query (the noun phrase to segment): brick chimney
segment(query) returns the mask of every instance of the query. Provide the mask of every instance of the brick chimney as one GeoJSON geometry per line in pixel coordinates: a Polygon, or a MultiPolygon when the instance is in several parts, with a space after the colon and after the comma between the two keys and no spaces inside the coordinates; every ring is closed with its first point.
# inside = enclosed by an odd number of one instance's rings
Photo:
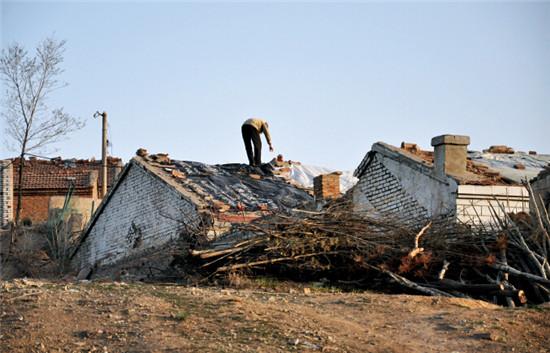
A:
{"type": "Polygon", "coordinates": [[[467,154],[467,147],[470,142],[469,136],[453,135],[442,135],[432,138],[431,145],[434,146],[434,172],[439,175],[452,174],[462,174],[466,172],[467,154]]]}
{"type": "Polygon", "coordinates": [[[319,201],[334,198],[340,197],[340,178],[341,172],[335,172],[328,174],[322,174],[318,176],[313,179],[314,187],[314,193],[315,199],[319,201]]]}

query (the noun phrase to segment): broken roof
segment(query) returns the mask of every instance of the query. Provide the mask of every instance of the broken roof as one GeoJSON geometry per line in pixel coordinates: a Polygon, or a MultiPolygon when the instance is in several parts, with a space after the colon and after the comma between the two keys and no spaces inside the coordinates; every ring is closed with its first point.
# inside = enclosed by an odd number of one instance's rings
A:
{"type": "Polygon", "coordinates": [[[198,210],[208,210],[214,218],[222,222],[237,223],[248,222],[275,211],[292,209],[306,204],[314,200],[308,192],[277,177],[254,174],[247,165],[239,164],[208,165],[200,162],[173,160],[169,158],[167,154],[160,154],[148,155],[145,149],[140,149],[135,157],[128,164],[93,216],[87,228],[89,230],[93,225],[132,166],[140,166],[157,178],[174,189],[191,202],[195,204],[198,210]]]}
{"type": "MultiPolygon", "coordinates": [[[[459,184],[476,185],[519,185],[524,180],[530,180],[543,170],[550,163],[550,155],[530,154],[522,152],[504,153],[494,153],[487,150],[483,152],[468,151],[467,172],[461,175],[451,175],[459,184]]],[[[401,148],[377,141],[373,146],[371,152],[383,154],[390,158],[396,159],[399,155],[401,162],[409,163],[426,174],[433,174],[433,161],[434,155],[433,151],[422,150],[416,144],[408,143],[402,143],[401,148]]],[[[359,177],[364,173],[371,157],[367,154],[353,175],[359,177]]]]}
{"type": "MultiPolygon", "coordinates": [[[[101,161],[91,160],[64,159],[59,158],[51,160],[43,160],[33,159],[25,160],[25,166],[23,170],[23,183],[22,187],[23,191],[58,190],[65,192],[71,183],[78,189],[89,188],[93,182],[100,184],[102,180],[101,169],[102,165],[101,161]],[[95,172],[95,177],[92,177],[91,172],[95,172]]],[[[122,168],[122,162],[120,158],[108,157],[108,186],[113,185],[117,172],[122,168]]],[[[17,175],[20,164],[20,158],[12,159],[14,169],[13,174],[17,175]]],[[[14,178],[14,188],[18,188],[18,178],[14,178]]]]}
{"type": "Polygon", "coordinates": [[[269,176],[252,173],[249,167],[243,164],[233,164],[211,165],[198,162],[174,160],[159,162],[149,157],[134,157],[134,161],[146,166],[157,175],[170,180],[170,184],[177,186],[178,190],[197,204],[206,207],[211,207],[217,209],[229,209],[253,211],[277,210],[297,207],[313,199],[306,191],[273,176],[269,176]]]}

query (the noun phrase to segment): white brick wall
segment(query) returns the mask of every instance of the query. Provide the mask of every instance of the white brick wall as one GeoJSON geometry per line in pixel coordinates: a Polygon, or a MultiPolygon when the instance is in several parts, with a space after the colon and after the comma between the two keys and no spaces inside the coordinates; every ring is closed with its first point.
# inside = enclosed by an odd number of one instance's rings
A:
{"type": "Polygon", "coordinates": [[[373,160],[360,178],[354,190],[354,204],[356,209],[374,213],[404,221],[408,221],[412,222],[425,219],[429,217],[429,213],[427,209],[419,204],[414,197],[408,194],[403,188],[398,178],[390,172],[382,162],[383,157],[376,153],[373,160]]]}
{"type": "Polygon", "coordinates": [[[496,224],[495,213],[500,219],[505,220],[505,213],[529,212],[529,198],[527,190],[522,186],[489,186],[467,185],[459,185],[458,189],[457,208],[457,218],[463,222],[473,224],[496,224]]]}
{"type": "Polygon", "coordinates": [[[13,220],[13,167],[10,160],[0,161],[0,226],[4,226],[13,220]]]}
{"type": "Polygon", "coordinates": [[[196,224],[200,219],[194,205],[171,187],[160,180],[135,162],[131,162],[129,169],[112,195],[78,250],[73,262],[74,267],[81,268],[86,265],[103,265],[115,263],[127,258],[136,258],[141,254],[159,247],[177,238],[185,227],[183,221],[190,225],[196,224]]]}

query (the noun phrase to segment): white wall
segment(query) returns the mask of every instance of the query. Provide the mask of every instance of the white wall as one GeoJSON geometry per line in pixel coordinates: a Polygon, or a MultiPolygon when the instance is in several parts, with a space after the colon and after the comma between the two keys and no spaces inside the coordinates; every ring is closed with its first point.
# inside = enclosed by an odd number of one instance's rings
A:
{"type": "Polygon", "coordinates": [[[505,219],[505,213],[529,212],[529,198],[527,190],[522,186],[491,186],[469,185],[458,185],[457,210],[457,218],[462,222],[473,224],[496,224],[498,220],[494,218],[494,213],[503,220],[505,219]]]}
{"type": "Polygon", "coordinates": [[[74,267],[79,268],[86,266],[111,264],[129,258],[134,258],[140,254],[161,246],[177,238],[185,227],[183,221],[190,225],[196,224],[198,217],[195,206],[174,189],[163,182],[135,162],[131,162],[127,173],[113,193],[80,247],[73,261],[74,267]]]}
{"type": "Polygon", "coordinates": [[[6,160],[4,161],[0,161],[0,226],[4,226],[13,220],[13,166],[10,160],[6,160]]]}
{"type": "Polygon", "coordinates": [[[427,175],[419,170],[411,167],[410,163],[401,163],[380,153],[376,153],[373,160],[360,178],[354,190],[353,197],[355,210],[368,213],[375,216],[380,215],[387,216],[405,221],[416,222],[447,214],[454,214],[457,184],[450,177],[447,184],[440,179],[427,175]]]}
{"type": "Polygon", "coordinates": [[[408,166],[407,164],[401,163],[389,158],[383,158],[382,162],[385,166],[393,175],[397,177],[405,193],[409,195],[413,195],[418,204],[427,210],[427,216],[431,218],[439,216],[453,214],[455,210],[456,206],[457,183],[452,178],[444,177],[445,181],[435,177],[426,174],[408,166]]]}

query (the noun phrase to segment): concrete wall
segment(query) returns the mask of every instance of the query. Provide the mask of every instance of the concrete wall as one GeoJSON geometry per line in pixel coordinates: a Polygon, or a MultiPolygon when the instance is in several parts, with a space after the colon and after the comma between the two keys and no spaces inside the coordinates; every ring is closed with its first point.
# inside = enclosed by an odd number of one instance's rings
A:
{"type": "Polygon", "coordinates": [[[376,153],[373,160],[360,178],[353,194],[355,208],[360,211],[395,218],[406,221],[415,222],[424,220],[442,215],[454,214],[457,184],[449,177],[448,184],[421,171],[412,167],[410,163],[403,163],[387,157],[380,153],[376,153]]]}
{"type": "Polygon", "coordinates": [[[13,168],[10,160],[2,160],[0,163],[0,226],[4,226],[13,220],[13,168]]]}
{"type": "Polygon", "coordinates": [[[129,166],[119,185],[108,195],[104,209],[98,209],[98,214],[85,239],[78,250],[73,261],[74,268],[81,268],[88,265],[92,266],[96,264],[100,266],[138,257],[142,254],[155,249],[177,238],[185,227],[182,221],[192,225],[197,223],[199,218],[194,204],[190,202],[170,186],[161,181],[155,176],[133,161],[129,166]]]}
{"type": "MultiPolygon", "coordinates": [[[[76,213],[81,214],[83,218],[82,220],[85,225],[90,219],[93,213],[98,207],[102,199],[95,199],[86,197],[76,196],[72,196],[70,201],[69,206],[71,213],[76,213]]],[[[53,212],[56,210],[62,209],[65,202],[65,196],[53,196],[49,198],[49,203],[48,207],[49,211],[49,215],[48,218],[51,218],[53,212]]]]}
{"type": "Polygon", "coordinates": [[[496,224],[497,220],[494,217],[495,212],[504,221],[505,213],[529,212],[529,198],[527,190],[522,186],[489,186],[467,185],[458,185],[457,210],[457,217],[460,221],[471,224],[496,224]]]}

